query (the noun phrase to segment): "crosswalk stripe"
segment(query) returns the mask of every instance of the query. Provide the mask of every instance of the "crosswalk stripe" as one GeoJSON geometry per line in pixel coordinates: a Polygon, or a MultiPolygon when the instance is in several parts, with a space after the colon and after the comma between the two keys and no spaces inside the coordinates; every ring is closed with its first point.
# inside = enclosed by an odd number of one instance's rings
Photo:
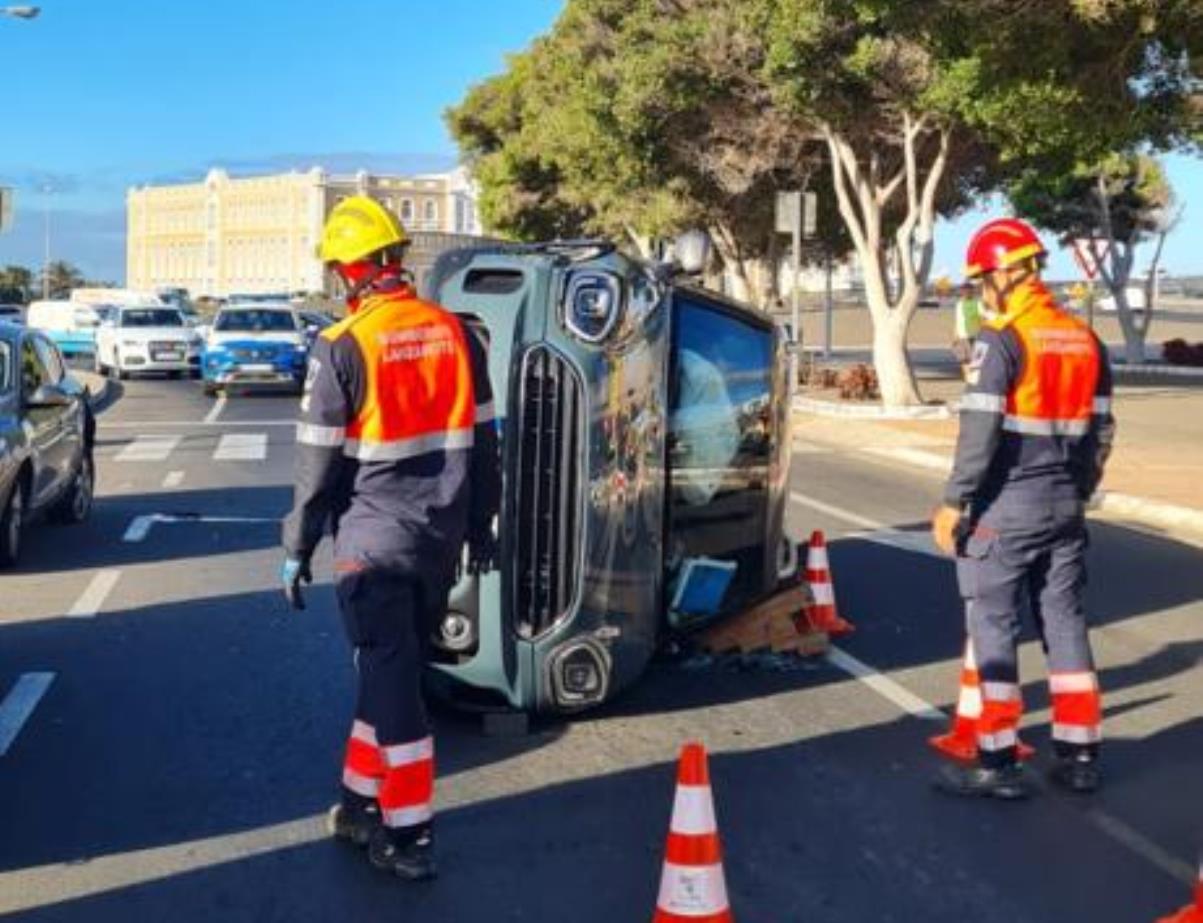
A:
{"type": "Polygon", "coordinates": [[[171,453],[177,447],[181,440],[181,436],[140,435],[118,453],[114,460],[120,462],[154,462],[166,460],[171,453]]]}
{"type": "Polygon", "coordinates": [[[235,433],[222,435],[214,456],[214,460],[221,461],[258,461],[266,458],[268,439],[267,434],[258,433],[250,434],[235,433]]]}

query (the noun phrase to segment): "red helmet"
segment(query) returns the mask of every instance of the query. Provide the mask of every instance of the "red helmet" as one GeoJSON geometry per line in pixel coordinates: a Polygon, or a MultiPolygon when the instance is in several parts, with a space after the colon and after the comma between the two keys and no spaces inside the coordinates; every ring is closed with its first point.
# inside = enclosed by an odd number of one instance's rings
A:
{"type": "Polygon", "coordinates": [[[1017,219],[1006,218],[992,221],[983,226],[973,237],[968,248],[965,276],[973,278],[995,270],[1010,267],[1028,258],[1044,256],[1047,252],[1035,231],[1026,223],[1017,219]]]}

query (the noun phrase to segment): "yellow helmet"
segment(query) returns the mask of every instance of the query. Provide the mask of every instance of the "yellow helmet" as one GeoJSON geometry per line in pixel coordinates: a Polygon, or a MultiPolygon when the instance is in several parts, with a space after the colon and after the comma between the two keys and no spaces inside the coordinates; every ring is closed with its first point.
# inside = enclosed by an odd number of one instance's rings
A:
{"type": "Polygon", "coordinates": [[[399,219],[379,202],[365,195],[356,195],[347,198],[337,204],[327,219],[318,249],[318,258],[325,263],[354,263],[389,247],[409,244],[409,238],[399,219]]]}

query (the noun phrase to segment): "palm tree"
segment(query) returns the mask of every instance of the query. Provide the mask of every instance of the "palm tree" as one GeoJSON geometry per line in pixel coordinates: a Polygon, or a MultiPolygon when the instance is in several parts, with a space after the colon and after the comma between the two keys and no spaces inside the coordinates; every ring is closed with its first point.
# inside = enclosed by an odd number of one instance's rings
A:
{"type": "Polygon", "coordinates": [[[83,274],[71,264],[64,261],[53,261],[45,269],[46,289],[50,298],[66,298],[72,289],[82,286],[85,280],[83,274]]]}

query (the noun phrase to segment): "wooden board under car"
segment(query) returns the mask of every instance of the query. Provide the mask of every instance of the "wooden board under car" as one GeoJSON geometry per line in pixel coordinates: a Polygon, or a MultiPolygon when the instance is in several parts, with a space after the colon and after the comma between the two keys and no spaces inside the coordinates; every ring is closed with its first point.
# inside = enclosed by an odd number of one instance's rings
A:
{"type": "Polygon", "coordinates": [[[813,601],[809,586],[803,582],[784,589],[740,614],[733,616],[700,634],[698,640],[703,649],[716,653],[738,652],[745,653],[768,650],[779,653],[792,652],[804,656],[821,655],[829,649],[829,639],[826,633],[812,629],[803,614],[813,601]]]}

